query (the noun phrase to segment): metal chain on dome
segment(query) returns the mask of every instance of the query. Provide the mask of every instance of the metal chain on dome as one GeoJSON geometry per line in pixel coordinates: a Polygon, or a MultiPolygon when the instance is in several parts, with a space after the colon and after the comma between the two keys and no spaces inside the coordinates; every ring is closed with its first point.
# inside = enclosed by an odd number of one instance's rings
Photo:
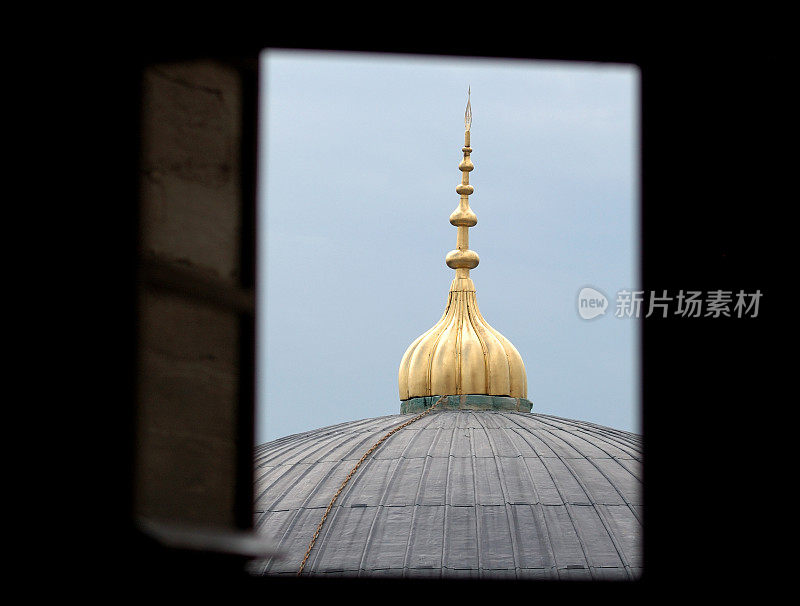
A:
{"type": "Polygon", "coordinates": [[[328,505],[316,530],[311,540],[297,573],[297,577],[301,575],[325,521],[335,502],[349,481],[366,458],[389,437],[398,431],[424,417],[434,410],[448,396],[441,396],[431,407],[415,417],[394,428],[386,434],[370,447],[347,475],[328,505]]]}

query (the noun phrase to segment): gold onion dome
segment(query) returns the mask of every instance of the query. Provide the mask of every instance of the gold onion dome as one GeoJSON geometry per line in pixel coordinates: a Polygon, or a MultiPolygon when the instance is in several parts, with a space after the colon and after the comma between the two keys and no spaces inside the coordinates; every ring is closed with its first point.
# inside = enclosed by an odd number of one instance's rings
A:
{"type": "Polygon", "coordinates": [[[459,167],[463,178],[455,190],[460,196],[459,206],[450,216],[450,223],[457,227],[457,247],[446,255],[446,265],[456,271],[451,284],[445,311],[438,323],[417,338],[406,350],[399,367],[399,388],[402,412],[412,412],[426,408],[441,400],[437,406],[450,408],[531,410],[531,404],[527,399],[527,378],[524,364],[518,351],[503,335],[489,325],[479,311],[474,284],[469,274],[480,263],[477,253],[469,249],[469,228],[476,225],[477,217],[470,208],[468,196],[475,191],[469,183],[469,174],[474,168],[470,155],[471,102],[468,98],[465,120],[465,143],[462,149],[464,155],[459,167]]]}

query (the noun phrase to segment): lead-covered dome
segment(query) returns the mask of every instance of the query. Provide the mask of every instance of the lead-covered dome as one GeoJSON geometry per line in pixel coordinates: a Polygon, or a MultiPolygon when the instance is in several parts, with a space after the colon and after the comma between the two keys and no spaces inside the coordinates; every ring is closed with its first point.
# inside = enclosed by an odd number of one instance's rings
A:
{"type": "MultiPolygon", "coordinates": [[[[302,575],[511,578],[540,579],[632,579],[640,575],[641,493],[642,442],[638,435],[593,424],[534,413],[507,411],[463,411],[435,410],[391,435],[364,461],[335,502],[309,556],[302,575]]],[[[344,423],[275,440],[256,448],[256,531],[277,543],[286,559],[255,561],[251,572],[272,575],[296,575],[324,512],[343,481],[366,451],[389,431],[415,417],[408,413],[344,423]]]]}

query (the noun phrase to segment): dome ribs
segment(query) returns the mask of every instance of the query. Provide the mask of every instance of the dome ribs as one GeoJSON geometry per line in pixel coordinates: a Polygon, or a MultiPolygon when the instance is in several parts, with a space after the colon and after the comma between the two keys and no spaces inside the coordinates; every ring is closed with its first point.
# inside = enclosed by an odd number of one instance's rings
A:
{"type": "Polygon", "coordinates": [[[546,417],[553,424],[557,422],[574,429],[578,432],[591,435],[600,439],[607,443],[616,442],[615,447],[624,452],[630,457],[638,461],[641,459],[634,453],[626,449],[641,451],[641,438],[636,434],[621,431],[586,422],[576,422],[568,419],[547,415],[546,417]]]}
{"type": "MultiPolygon", "coordinates": [[[[534,497],[531,503],[525,504],[517,504],[516,500],[512,503],[510,498],[506,498],[512,510],[512,516],[516,527],[517,513],[517,508],[529,508],[533,515],[538,517],[538,522],[535,526],[537,530],[543,531],[544,536],[537,532],[537,538],[544,539],[540,542],[546,546],[549,562],[540,559],[541,567],[548,572],[549,578],[557,578],[555,553],[551,535],[544,512],[544,504],[537,488],[537,484],[528,466],[524,464],[524,457],[513,441],[509,439],[508,442],[514,450],[518,459],[522,463],[520,467],[529,480],[529,487],[534,497]]],[[[527,569],[524,550],[526,542],[521,533],[514,532],[512,535],[514,543],[514,551],[519,560],[520,567],[518,574],[523,569],[527,569]]],[[[506,434],[508,427],[501,427],[506,434]]],[[[508,491],[508,483],[505,486],[508,491]]],[[[536,556],[530,553],[531,557],[536,556]]]]}
{"type": "MultiPolygon", "coordinates": [[[[435,410],[429,416],[389,437],[361,466],[334,506],[305,569],[312,575],[422,577],[631,579],[641,574],[639,535],[642,529],[639,499],[641,452],[634,434],[543,414],[510,411],[435,410]]],[[[293,575],[323,510],[345,474],[384,428],[398,426],[412,417],[407,414],[345,424],[276,441],[257,449],[257,460],[273,467],[256,478],[256,493],[274,510],[258,514],[257,532],[273,535],[289,559],[251,567],[256,574],[293,575]]]]}
{"type": "MultiPolygon", "coordinates": [[[[579,531],[576,522],[576,517],[572,510],[573,504],[565,494],[565,489],[561,479],[556,479],[557,475],[545,459],[551,458],[538,456],[546,471],[561,500],[561,506],[548,506],[542,503],[545,520],[551,517],[548,527],[554,526],[562,530],[558,533],[549,532],[552,549],[555,556],[554,562],[558,578],[580,578],[586,575],[576,572],[586,565],[591,579],[590,561],[585,542],[579,531]],[[564,513],[573,534],[577,541],[581,556],[577,556],[578,551],[563,531],[567,526],[564,522],[564,513]],[[570,570],[574,572],[565,572],[570,570]]],[[[551,448],[552,452],[557,460],[563,465],[563,459],[551,448]]],[[[515,419],[508,417],[514,423],[520,425],[515,419]]]]}
{"type": "MultiPolygon", "coordinates": [[[[386,506],[387,498],[397,479],[397,473],[399,468],[406,469],[402,464],[406,454],[411,448],[413,442],[421,437],[421,433],[417,431],[408,442],[403,449],[401,454],[394,461],[394,467],[389,478],[385,483],[385,487],[381,496],[380,502],[377,507],[368,533],[365,541],[360,563],[358,570],[360,575],[363,570],[367,569],[367,556],[369,548],[374,545],[371,541],[375,527],[379,517],[386,506]]],[[[402,433],[400,431],[387,441],[394,439],[402,433]]],[[[349,493],[355,490],[355,485],[347,492],[349,493]]],[[[346,497],[341,500],[343,505],[346,497]]]]}
{"type": "MultiPolygon", "coordinates": [[[[613,532],[611,527],[616,525],[613,509],[626,508],[641,528],[642,522],[637,506],[641,507],[639,496],[641,489],[641,480],[616,457],[607,452],[600,444],[590,442],[580,429],[568,434],[586,442],[606,455],[603,459],[587,455],[581,458],[564,462],[577,482],[581,484],[598,515],[624,566],[629,578],[635,578],[638,573],[634,568],[639,569],[639,546],[634,543],[622,544],[620,537],[628,533],[613,532]],[[605,487],[610,487],[618,496],[622,503],[611,503],[604,499],[595,499],[594,491],[586,485],[591,478],[586,472],[576,473],[575,466],[584,461],[589,462],[605,480],[605,487]],[[612,480],[608,471],[603,469],[602,461],[613,461],[613,465],[622,470],[625,476],[634,480],[634,486],[625,483],[637,502],[633,503],[626,490],[621,489],[622,482],[612,480]]],[[[547,419],[537,415],[540,422],[546,426],[555,426],[547,419]]],[[[546,429],[554,438],[565,441],[564,437],[546,429]]],[[[605,432],[598,432],[593,435],[603,444],[606,440],[597,436],[605,432]]],[[[631,456],[638,463],[641,459],[631,456]]],[[[631,534],[638,536],[639,532],[631,534]]],[[[574,426],[578,424],[568,422],[574,426]]]]}
{"type": "MultiPolygon", "coordinates": [[[[422,413],[411,418],[403,417],[403,422],[397,424],[387,433],[382,436],[363,453],[356,464],[348,473],[328,504],[321,520],[318,524],[298,570],[298,576],[302,573],[320,532],[329,513],[333,512],[332,519],[323,536],[312,566],[323,557],[329,544],[326,540],[329,535],[335,537],[337,526],[336,522],[347,509],[343,505],[349,500],[349,496],[359,484],[359,477],[367,477],[369,469],[381,464],[376,462],[382,460],[373,456],[374,451],[386,443],[392,443],[391,438],[399,431],[429,415],[441,401],[441,398],[430,408],[422,413]],[[343,491],[345,495],[334,510],[337,499],[343,491]],[[366,463],[363,468],[361,474],[357,474],[362,463],[366,463]],[[353,484],[347,484],[352,477],[356,478],[353,484]]],[[[330,542],[334,545],[333,558],[339,558],[339,562],[335,561],[328,567],[336,571],[353,571],[346,559],[348,555],[343,546],[353,544],[352,533],[347,531],[347,521],[354,515],[351,510],[345,517],[346,522],[340,525],[344,534],[339,540],[330,542]]],[[[367,503],[353,503],[350,508],[357,508],[366,510],[367,503]]],[[[384,502],[389,489],[390,484],[384,487],[382,500],[384,502]]],[[[406,445],[403,452],[409,448],[414,436],[406,445]]],[[[362,562],[366,548],[364,546],[360,562],[362,562]]],[[[358,515],[362,517],[366,513],[360,511],[358,515]]],[[[388,546],[388,541],[384,541],[384,547],[388,546]]],[[[363,526],[358,519],[357,526],[363,526]]],[[[401,457],[393,457],[398,460],[403,458],[401,453],[401,457]]],[[[355,570],[360,570],[360,564],[355,570]]],[[[368,536],[365,542],[369,541],[368,536]]]]}
{"type": "MultiPolygon", "coordinates": [[[[355,423],[352,430],[334,433],[327,431],[321,435],[327,439],[320,445],[319,435],[316,439],[313,435],[297,434],[293,444],[280,450],[268,460],[273,461],[277,459],[282,461],[272,467],[273,471],[281,467],[286,467],[281,475],[277,477],[256,496],[256,507],[266,492],[277,484],[283,476],[291,472],[295,466],[302,465],[302,461],[310,456],[310,452],[317,453],[324,447],[331,446],[318,460],[325,460],[331,453],[336,451],[348,437],[358,433],[366,433],[370,430],[360,428],[375,425],[378,419],[372,419],[370,423],[355,423]],[[287,457],[288,453],[306,453],[300,459],[292,462],[296,454],[287,457]],[[310,446],[314,446],[313,452],[310,446]]],[[[274,500],[272,505],[264,509],[270,511],[306,473],[302,473],[288,489],[281,492],[279,497],[274,500]]],[[[269,471],[256,479],[256,483],[262,483],[269,474],[269,471]]],[[[369,432],[362,442],[366,442],[373,433],[369,432]]],[[[384,430],[382,422],[381,428],[376,431],[379,433],[384,430]]],[[[256,467],[261,468],[263,463],[256,467]]]]}
{"type": "MultiPolygon", "coordinates": [[[[325,507],[307,507],[323,490],[323,486],[337,473],[342,475],[331,485],[338,486],[351,467],[347,458],[343,457],[338,464],[333,465],[319,478],[314,487],[296,510],[282,536],[278,544],[278,549],[284,550],[288,538],[303,515],[308,509],[319,510],[325,507]]],[[[371,419],[366,422],[359,421],[354,423],[358,429],[379,425],[379,428],[368,431],[343,431],[340,435],[340,442],[327,450],[326,455],[345,443],[350,436],[364,434],[363,438],[359,440],[349,449],[348,454],[359,453],[363,452],[366,444],[385,432],[387,425],[386,420],[389,427],[400,424],[397,420],[397,416],[392,415],[388,417],[382,417],[378,419],[371,419]],[[375,422],[381,420],[380,424],[375,422]]],[[[299,565],[299,561],[306,549],[297,554],[293,544],[288,554],[290,559],[280,563],[282,568],[288,566],[294,573],[299,565]],[[296,564],[294,558],[298,559],[296,564]]],[[[296,477],[290,488],[282,492],[272,503],[277,503],[287,495],[291,489],[298,485],[303,478],[310,472],[311,465],[296,477]]],[[[266,573],[274,563],[271,558],[263,568],[266,573]]],[[[294,463],[287,472],[294,471],[298,467],[294,463]]],[[[307,434],[298,434],[304,438],[308,438],[307,434]]],[[[268,489],[261,491],[263,495],[268,489]]]]}
{"type": "MultiPolygon", "coordinates": [[[[592,554],[596,554],[603,548],[598,548],[598,544],[605,538],[611,541],[618,559],[622,564],[630,579],[634,577],[626,554],[626,550],[622,548],[611,530],[610,525],[603,510],[596,505],[602,505],[593,498],[593,491],[587,487],[583,474],[576,473],[574,461],[560,455],[557,451],[553,450],[554,454],[569,472],[574,480],[581,488],[600,521],[605,532],[605,536],[586,536],[592,526],[585,513],[574,508],[579,505],[564,499],[564,505],[582,548],[591,577],[597,578],[596,568],[613,568],[618,567],[610,565],[609,560],[604,560],[598,566],[596,558],[590,556],[586,546],[590,540],[593,544],[592,554]],[[575,524],[576,517],[582,517],[581,524],[575,524]]],[[[623,500],[630,509],[630,504],[619,490],[593,461],[591,457],[585,456],[576,459],[576,461],[588,461],[605,478],[607,482],[623,500]]],[[[556,440],[560,440],[574,449],[575,447],[562,437],[547,428],[543,431],[550,435],[556,440]]],[[[556,481],[556,475],[550,474],[561,495],[562,490],[559,486],[561,480],[556,481]]],[[[538,414],[537,419],[544,426],[553,427],[538,414]]]]}
{"type": "MultiPolygon", "coordinates": [[[[331,510],[331,516],[326,525],[321,529],[322,531],[316,543],[316,549],[311,551],[309,565],[309,572],[315,571],[318,562],[323,562],[326,556],[328,544],[328,537],[337,530],[336,523],[340,513],[343,509],[345,500],[354,487],[358,485],[359,478],[368,473],[374,461],[373,457],[366,457],[362,468],[361,466],[353,477],[353,483],[349,483],[342,492],[341,498],[331,510]]],[[[375,442],[374,437],[386,433],[383,430],[373,435],[373,439],[362,442],[357,449],[351,449],[349,454],[363,455],[365,449],[369,449],[371,444],[375,442]]],[[[330,491],[326,490],[327,503],[339,487],[344,479],[343,477],[330,491]]],[[[357,572],[358,568],[349,569],[341,564],[337,567],[334,563],[333,570],[357,572]]],[[[347,461],[345,478],[352,468],[351,462],[343,457],[342,462],[347,461]]],[[[341,553],[336,544],[333,557],[334,561],[341,553]]],[[[359,510],[358,515],[363,517],[367,512],[359,510]]],[[[395,426],[403,424],[398,422],[395,426]]]]}
{"type": "MultiPolygon", "coordinates": [[[[642,481],[626,467],[619,462],[618,458],[611,454],[599,444],[590,442],[579,429],[569,434],[576,438],[584,441],[605,454],[607,459],[613,461],[631,477],[633,477],[639,484],[642,481]]],[[[612,481],[605,472],[594,460],[599,457],[594,457],[588,454],[583,453],[585,459],[592,463],[619,495],[626,505],[632,506],[623,491],[619,488],[618,483],[612,481]]],[[[559,440],[566,441],[563,437],[552,432],[547,431],[559,440]]],[[[540,420],[545,425],[549,425],[546,420],[540,420]]],[[[631,458],[638,462],[641,460],[632,456],[631,458]]],[[[601,442],[605,443],[604,439],[598,438],[601,442]]]]}
{"type": "MultiPolygon", "coordinates": [[[[423,484],[423,479],[427,477],[428,466],[433,457],[431,453],[438,440],[444,428],[440,426],[434,429],[437,434],[435,438],[431,440],[425,455],[412,507],[411,524],[408,537],[406,543],[406,551],[403,563],[403,576],[407,575],[409,568],[409,564],[413,542],[415,537],[415,523],[417,515],[420,510],[420,496],[423,484]]],[[[443,558],[443,549],[439,555],[438,568],[441,569],[443,558]]],[[[429,426],[433,424],[434,415],[431,415],[431,419],[427,425],[420,430],[428,430],[429,426]]],[[[442,530],[442,546],[444,542],[444,533],[442,530]]]]}
{"type": "Polygon", "coordinates": [[[450,447],[447,459],[447,472],[444,483],[443,516],[441,557],[442,569],[448,568],[450,547],[450,543],[448,529],[451,522],[452,514],[448,506],[450,502],[451,498],[449,494],[450,490],[451,469],[453,460],[452,451],[453,445],[455,441],[456,432],[460,430],[458,422],[461,413],[457,412],[454,418],[453,428],[450,441],[450,447]]]}
{"type": "MultiPolygon", "coordinates": [[[[639,496],[641,489],[641,479],[627,466],[617,457],[612,455],[602,448],[601,444],[592,444],[585,436],[583,431],[577,429],[569,434],[575,437],[585,441],[608,456],[602,458],[598,458],[587,455],[582,460],[588,461],[605,479],[607,483],[616,493],[623,503],[610,503],[603,499],[592,499],[592,503],[597,507],[602,508],[614,507],[620,505],[627,506],[637,523],[642,526],[642,519],[637,507],[641,507],[639,496]],[[617,481],[613,481],[609,475],[614,475],[614,468],[603,469],[602,461],[613,461],[616,468],[622,469],[624,478],[634,478],[636,487],[628,486],[637,503],[632,502],[630,496],[620,487],[622,483],[629,484],[617,475],[617,481]]],[[[622,451],[631,455],[631,460],[635,461],[638,468],[641,459],[623,449],[622,451]]],[[[607,443],[604,438],[598,437],[597,433],[585,432],[593,436],[602,443],[607,443]]],[[[634,547],[628,546],[622,550],[626,553],[639,551],[634,547]]],[[[538,418],[545,425],[549,425],[546,419],[538,418]]],[[[563,440],[563,437],[552,434],[555,438],[563,440]]]]}
{"type": "MultiPolygon", "coordinates": [[[[272,467],[271,470],[277,474],[256,496],[256,510],[268,512],[276,510],[276,505],[284,499],[310,471],[312,465],[302,463],[303,459],[307,459],[311,450],[310,446],[315,446],[313,452],[318,454],[324,448],[330,446],[318,460],[325,460],[332,452],[341,447],[342,442],[350,436],[356,433],[351,431],[338,435],[325,434],[326,439],[321,445],[319,440],[314,441],[313,437],[305,436],[301,439],[296,441],[294,447],[288,447],[281,450],[272,460],[282,457],[282,462],[272,467]],[[303,471],[293,479],[293,481],[265,506],[259,509],[259,504],[263,497],[269,490],[273,490],[281,481],[288,477],[300,467],[304,467],[303,471]],[[302,458],[293,462],[297,455],[302,453],[302,458]],[[278,474],[282,467],[282,472],[278,474]]],[[[266,472],[255,480],[257,484],[263,485],[271,472],[266,472]]]]}
{"type": "Polygon", "coordinates": [[[303,432],[284,437],[269,443],[277,446],[285,444],[285,448],[263,454],[259,454],[262,448],[257,448],[255,461],[257,469],[281,457],[288,451],[301,449],[305,443],[319,443],[321,437],[330,437],[334,440],[344,434],[349,434],[357,432],[362,428],[373,426],[379,421],[385,419],[392,419],[394,415],[361,420],[350,423],[344,423],[322,428],[316,431],[303,432]]]}
{"type": "MultiPolygon", "coordinates": [[[[473,479],[472,487],[473,489],[473,496],[475,519],[476,543],[477,566],[479,570],[483,570],[484,559],[481,557],[483,552],[482,547],[485,542],[482,537],[481,500],[478,496],[478,483],[480,476],[476,471],[476,456],[474,438],[474,431],[469,430],[473,428],[468,428],[469,443],[470,449],[470,460],[473,479]]],[[[471,413],[466,413],[470,419],[475,418],[471,413]]]]}
{"type": "Polygon", "coordinates": [[[487,430],[487,424],[483,422],[486,417],[475,415],[476,419],[482,426],[492,453],[492,457],[495,467],[501,489],[503,504],[511,539],[513,564],[515,577],[520,568],[519,545],[519,536],[517,532],[515,519],[510,510],[511,505],[507,483],[503,467],[498,460],[501,455],[494,443],[491,436],[487,430]]]}

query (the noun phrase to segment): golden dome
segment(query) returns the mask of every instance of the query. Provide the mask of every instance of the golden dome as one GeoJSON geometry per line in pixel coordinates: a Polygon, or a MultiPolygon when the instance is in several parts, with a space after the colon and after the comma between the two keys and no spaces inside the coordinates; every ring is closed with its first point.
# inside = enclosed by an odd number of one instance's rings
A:
{"type": "Polygon", "coordinates": [[[464,159],[459,165],[462,175],[462,181],[455,190],[460,196],[459,207],[450,215],[450,223],[457,227],[457,248],[447,254],[446,263],[456,274],[452,282],[445,311],[438,323],[415,340],[406,351],[399,367],[399,391],[401,400],[432,396],[478,394],[527,399],[527,381],[525,367],[519,352],[506,338],[488,324],[479,311],[474,284],[468,273],[479,264],[478,254],[469,249],[468,228],[477,224],[477,217],[470,208],[468,197],[475,190],[469,183],[469,172],[474,169],[470,156],[472,150],[470,145],[471,106],[468,100],[465,127],[464,159]]]}
{"type": "Polygon", "coordinates": [[[451,287],[445,312],[437,324],[416,339],[407,349],[400,364],[399,375],[400,399],[437,395],[480,394],[527,398],[527,382],[524,364],[516,348],[501,334],[489,325],[479,312],[473,280],[455,278],[451,287]]]}

